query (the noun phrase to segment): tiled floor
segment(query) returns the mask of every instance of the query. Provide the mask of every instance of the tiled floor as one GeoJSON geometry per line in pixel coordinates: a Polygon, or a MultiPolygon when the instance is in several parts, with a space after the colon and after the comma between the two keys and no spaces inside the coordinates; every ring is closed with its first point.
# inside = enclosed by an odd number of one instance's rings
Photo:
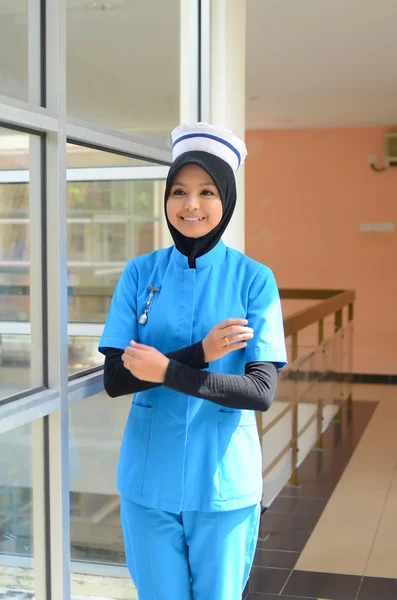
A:
{"type": "MultiPolygon", "coordinates": [[[[345,419],[343,425],[335,421],[325,433],[323,451],[313,450],[299,469],[298,487],[286,486],[262,517],[257,551],[250,579],[248,600],[337,600],[397,600],[397,579],[364,577],[360,575],[323,572],[295,568],[317,525],[346,468],[364,433],[379,403],[369,400],[369,392],[379,400],[388,400],[393,392],[397,403],[397,387],[389,386],[380,394],[374,393],[379,386],[371,386],[371,391],[360,385],[357,394],[362,399],[354,403],[350,417],[345,419]]],[[[391,489],[390,511],[392,511],[392,500],[397,500],[397,477],[391,489]]],[[[350,527],[347,521],[345,527],[350,527]]],[[[392,559],[397,562],[396,556],[392,559]]]]}
{"type": "MultiPolygon", "coordinates": [[[[312,450],[299,469],[297,487],[285,486],[261,519],[260,534],[255,559],[245,600],[397,600],[397,520],[396,516],[397,496],[397,437],[395,425],[397,421],[397,386],[356,385],[354,392],[355,400],[350,414],[346,413],[342,423],[336,421],[325,431],[323,450],[312,450]],[[371,554],[354,570],[354,560],[361,557],[356,542],[364,546],[359,533],[366,530],[365,521],[370,516],[377,522],[376,531],[371,533],[371,554]],[[355,548],[349,554],[340,550],[349,543],[350,538],[355,548]],[[381,501],[374,505],[373,500],[378,493],[381,501]],[[336,564],[343,565],[333,570],[336,564]]],[[[25,592],[13,592],[0,589],[0,600],[32,600],[32,594],[25,592]]]]}
{"type": "Polygon", "coordinates": [[[306,571],[329,572],[349,575],[393,578],[397,576],[396,556],[397,552],[397,525],[395,517],[395,509],[397,501],[397,438],[396,434],[397,406],[396,399],[385,399],[381,401],[357,448],[297,564],[295,568],[306,571]]]}

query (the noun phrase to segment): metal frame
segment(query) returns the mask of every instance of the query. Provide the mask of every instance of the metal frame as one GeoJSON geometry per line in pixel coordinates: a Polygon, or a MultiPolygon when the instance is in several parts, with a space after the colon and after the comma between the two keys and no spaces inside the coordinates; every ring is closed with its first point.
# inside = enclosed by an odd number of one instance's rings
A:
{"type": "MultiPolygon", "coordinates": [[[[70,600],[70,569],[69,452],[69,406],[103,390],[102,372],[93,372],[68,382],[67,344],[72,325],[68,325],[67,284],[66,213],[66,182],[117,179],[165,179],[172,156],[170,147],[152,146],[138,135],[129,135],[66,117],[66,0],[29,0],[29,101],[25,102],[0,95],[0,127],[23,131],[30,135],[31,153],[30,171],[2,172],[0,182],[30,183],[31,233],[30,258],[32,273],[31,298],[31,324],[18,324],[18,331],[30,329],[35,350],[33,385],[39,389],[10,397],[0,404],[0,434],[32,422],[33,511],[34,529],[35,595],[42,600],[70,600]],[[155,163],[153,166],[74,169],[66,169],[66,143],[73,143],[155,163]]],[[[181,0],[181,38],[188,40],[189,52],[180,52],[187,79],[181,81],[181,102],[183,97],[185,114],[191,120],[199,120],[199,89],[209,97],[209,57],[203,59],[209,24],[199,27],[199,0],[181,0]],[[199,69],[199,29],[201,33],[201,69],[199,69]],[[204,80],[200,88],[200,76],[204,80]]],[[[209,0],[202,0],[201,19],[209,19],[209,0]]],[[[87,326],[87,332],[97,334],[101,326],[87,326]]]]}
{"type": "MultiPolygon", "coordinates": [[[[79,168],[67,168],[67,182],[111,181],[132,180],[162,180],[166,179],[169,168],[168,166],[128,166],[124,167],[101,167],[79,168]]],[[[29,183],[30,177],[28,170],[5,170],[0,172],[0,183],[29,183]]],[[[3,223],[6,219],[0,219],[3,223]]]]}
{"type": "Polygon", "coordinates": [[[59,410],[60,403],[59,394],[56,390],[46,390],[42,390],[12,402],[0,405],[0,435],[5,432],[22,426],[27,423],[40,419],[53,412],[59,410]]]}
{"type": "Polygon", "coordinates": [[[59,122],[54,113],[44,108],[33,106],[27,103],[17,100],[8,98],[0,95],[0,126],[8,128],[16,127],[23,130],[33,133],[57,132],[59,128],[59,122]]]}
{"type": "Polygon", "coordinates": [[[106,151],[165,165],[172,163],[172,154],[171,149],[154,147],[142,142],[138,136],[128,135],[94,125],[87,124],[86,122],[69,118],[66,123],[66,133],[69,143],[80,145],[84,145],[96,149],[106,151]]]}

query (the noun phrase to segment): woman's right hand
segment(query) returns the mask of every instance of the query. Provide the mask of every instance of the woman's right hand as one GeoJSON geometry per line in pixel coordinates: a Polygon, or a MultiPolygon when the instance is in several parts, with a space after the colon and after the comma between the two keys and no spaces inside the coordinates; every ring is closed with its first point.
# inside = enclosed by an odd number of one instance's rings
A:
{"type": "Polygon", "coordinates": [[[205,362],[209,363],[219,359],[229,353],[247,347],[247,340],[254,338],[253,328],[247,327],[248,320],[244,319],[230,318],[212,328],[203,341],[204,358],[205,362]]]}

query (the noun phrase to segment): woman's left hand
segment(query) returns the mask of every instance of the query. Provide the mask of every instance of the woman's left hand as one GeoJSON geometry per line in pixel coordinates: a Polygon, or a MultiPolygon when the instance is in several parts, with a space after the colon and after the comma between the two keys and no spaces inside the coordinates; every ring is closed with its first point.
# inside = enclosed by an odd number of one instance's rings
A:
{"type": "Polygon", "coordinates": [[[153,347],[141,344],[131,341],[130,347],[125,348],[122,358],[124,365],[134,376],[141,380],[154,383],[164,383],[166,373],[169,363],[169,359],[163,354],[153,347]]]}

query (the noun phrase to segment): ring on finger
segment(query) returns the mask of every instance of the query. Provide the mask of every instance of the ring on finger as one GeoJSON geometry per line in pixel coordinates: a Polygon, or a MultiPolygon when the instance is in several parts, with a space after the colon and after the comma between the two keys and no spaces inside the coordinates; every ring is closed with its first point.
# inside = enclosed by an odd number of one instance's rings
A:
{"type": "Polygon", "coordinates": [[[225,339],[224,337],[227,347],[230,343],[229,340],[227,336],[225,336],[225,339]]]}

